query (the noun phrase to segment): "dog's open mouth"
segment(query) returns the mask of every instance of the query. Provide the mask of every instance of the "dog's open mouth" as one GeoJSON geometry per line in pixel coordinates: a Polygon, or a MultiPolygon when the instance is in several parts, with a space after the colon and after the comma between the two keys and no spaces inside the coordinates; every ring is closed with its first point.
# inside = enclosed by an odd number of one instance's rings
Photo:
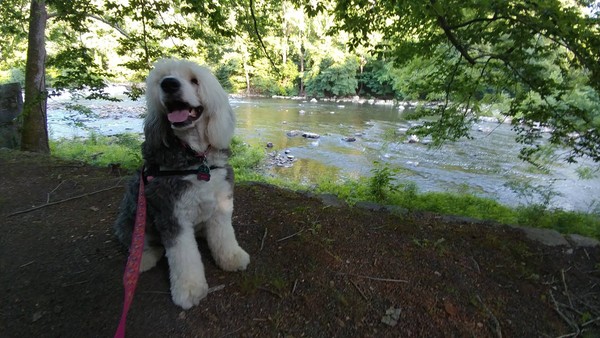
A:
{"type": "Polygon", "coordinates": [[[167,105],[168,112],[167,117],[168,119],[174,127],[182,127],[188,125],[192,123],[200,117],[203,111],[203,106],[193,107],[190,106],[186,103],[181,102],[178,102],[167,105]]]}

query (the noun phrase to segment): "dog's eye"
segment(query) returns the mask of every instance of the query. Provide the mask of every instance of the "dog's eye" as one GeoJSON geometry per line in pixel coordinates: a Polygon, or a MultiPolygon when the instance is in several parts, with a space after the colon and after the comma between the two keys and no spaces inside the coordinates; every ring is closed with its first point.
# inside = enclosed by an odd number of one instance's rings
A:
{"type": "Polygon", "coordinates": [[[192,78],[191,81],[193,84],[198,85],[199,83],[197,79],[196,78],[192,78]]]}

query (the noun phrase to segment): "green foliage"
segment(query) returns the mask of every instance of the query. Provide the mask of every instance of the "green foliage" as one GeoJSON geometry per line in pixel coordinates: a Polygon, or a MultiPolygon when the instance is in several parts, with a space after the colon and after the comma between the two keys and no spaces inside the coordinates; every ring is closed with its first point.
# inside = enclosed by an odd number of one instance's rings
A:
{"type": "Polygon", "coordinates": [[[72,140],[64,139],[50,142],[51,152],[54,156],[67,159],[80,161],[97,166],[105,166],[119,164],[122,168],[133,169],[141,167],[142,164],[140,150],[141,140],[139,136],[134,134],[124,134],[111,137],[98,135],[92,133],[87,139],[76,139],[72,140]]]}
{"type": "Polygon", "coordinates": [[[58,73],[54,78],[51,85],[57,93],[68,90],[79,96],[86,94],[85,99],[101,99],[117,101],[104,92],[106,85],[105,80],[109,74],[98,67],[93,58],[93,50],[83,47],[64,50],[47,60],[47,67],[56,68],[58,73]]]}
{"type": "Polygon", "coordinates": [[[346,57],[343,61],[343,63],[339,63],[330,58],[326,58],[321,61],[318,67],[313,68],[309,76],[306,80],[306,93],[312,96],[323,97],[342,96],[340,97],[355,95],[358,84],[356,74],[358,67],[358,62],[356,57],[346,57]]]}
{"type": "Polygon", "coordinates": [[[379,202],[386,200],[388,194],[392,193],[398,190],[398,187],[394,184],[395,180],[395,175],[397,172],[397,170],[390,169],[388,165],[382,165],[375,161],[375,168],[371,170],[372,176],[368,180],[368,186],[370,195],[374,197],[375,200],[379,202]]]}
{"type": "Polygon", "coordinates": [[[394,89],[394,85],[395,81],[392,72],[392,64],[379,60],[373,60],[368,62],[367,62],[362,71],[358,76],[359,92],[359,96],[364,97],[372,97],[386,99],[403,98],[402,94],[394,89]]]}
{"type": "Polygon", "coordinates": [[[384,166],[373,169],[373,176],[369,178],[360,178],[356,180],[340,180],[332,177],[320,178],[315,190],[320,193],[332,193],[352,204],[361,201],[371,201],[415,211],[428,211],[446,215],[464,216],[482,220],[491,220],[506,224],[554,229],[566,234],[573,233],[600,239],[600,212],[587,213],[548,209],[545,205],[539,203],[513,208],[505,206],[493,200],[479,197],[466,193],[429,192],[420,194],[414,182],[404,182],[396,180],[389,168],[384,166]]]}
{"type": "Polygon", "coordinates": [[[240,85],[235,82],[234,78],[237,77],[243,76],[243,74],[239,74],[239,65],[236,59],[231,59],[226,62],[220,64],[216,70],[215,75],[221,84],[224,89],[228,92],[238,91],[240,89],[240,85]]]}
{"type": "MultiPolygon", "coordinates": [[[[600,208],[596,208],[590,213],[572,212],[560,210],[549,210],[545,205],[537,203],[512,209],[492,200],[463,193],[430,192],[421,194],[414,182],[397,180],[397,171],[384,165],[380,165],[372,170],[372,176],[351,180],[343,180],[333,177],[321,177],[314,189],[317,193],[332,193],[352,204],[361,201],[371,201],[387,205],[394,205],[408,210],[436,212],[442,214],[464,216],[484,220],[493,220],[508,224],[555,229],[563,233],[575,233],[600,239],[600,208]]],[[[51,146],[53,155],[62,158],[80,161],[99,166],[107,166],[111,164],[117,164],[126,169],[138,169],[141,165],[140,148],[141,140],[138,134],[126,134],[110,137],[92,134],[86,139],[52,141],[51,146]]],[[[298,183],[268,178],[259,173],[265,157],[264,150],[257,147],[251,147],[235,136],[231,147],[232,155],[230,162],[234,169],[236,182],[251,181],[261,181],[294,189],[303,189],[298,183]]]]}
{"type": "MultiPolygon", "coordinates": [[[[521,158],[534,163],[543,139],[540,126],[551,130],[547,140],[552,146],[567,148],[564,160],[573,161],[585,156],[600,162],[600,49],[600,19],[598,5],[588,0],[516,0],[503,3],[492,1],[461,2],[457,0],[396,2],[390,1],[339,0],[305,4],[297,1],[258,1],[251,4],[229,1],[210,3],[193,0],[133,0],[126,2],[111,0],[97,2],[53,0],[46,3],[52,18],[48,23],[48,83],[59,89],[85,89],[91,97],[106,97],[101,90],[108,80],[142,81],[155,60],[162,57],[181,57],[215,65],[227,90],[269,95],[295,95],[305,89],[309,95],[323,97],[362,95],[383,98],[414,99],[439,102],[438,108],[422,110],[417,116],[428,120],[409,131],[421,136],[432,135],[433,145],[470,136],[470,124],[491,107],[502,107],[502,113],[511,118],[518,142],[522,144],[521,158]]],[[[0,81],[23,80],[14,69],[24,69],[29,0],[2,0],[0,4],[0,33],[5,37],[0,48],[0,81]]],[[[141,91],[134,90],[131,97],[140,97],[141,91]]]]}
{"type": "Polygon", "coordinates": [[[516,141],[523,144],[522,159],[529,160],[538,149],[537,145],[541,137],[537,124],[548,126],[552,131],[549,140],[552,144],[565,146],[571,151],[565,159],[572,161],[581,156],[589,156],[596,161],[600,160],[600,127],[599,123],[600,51],[593,46],[600,45],[600,17],[585,15],[582,7],[591,5],[588,1],[567,2],[558,0],[497,2],[491,1],[462,2],[455,0],[429,2],[417,1],[367,3],[360,0],[339,0],[331,11],[338,23],[334,31],[349,31],[351,47],[372,45],[379,54],[402,64],[409,62],[424,62],[429,65],[427,73],[416,76],[417,85],[412,92],[429,100],[441,99],[442,106],[427,113],[438,119],[414,130],[420,135],[432,135],[435,144],[469,135],[470,114],[480,114],[479,100],[486,96],[507,99],[510,105],[506,115],[513,117],[513,126],[519,135],[516,141]],[[379,32],[385,37],[380,44],[372,43],[372,32],[379,32]]]}
{"type": "Polygon", "coordinates": [[[581,166],[576,169],[576,171],[579,177],[579,179],[585,180],[589,180],[593,179],[598,178],[598,173],[600,170],[600,168],[596,168],[594,169],[590,167],[586,166],[581,166]]]}
{"type": "Polygon", "coordinates": [[[11,68],[11,69],[4,71],[0,71],[0,83],[11,83],[16,82],[22,84],[20,85],[24,85],[25,79],[25,75],[24,71],[20,68],[11,68]]]}
{"type": "Polygon", "coordinates": [[[262,165],[265,158],[264,150],[257,147],[252,147],[245,143],[237,137],[234,137],[232,141],[231,148],[232,155],[229,162],[234,169],[236,177],[235,176],[236,181],[254,181],[261,180],[257,169],[262,165]]]}
{"type": "Polygon", "coordinates": [[[552,187],[556,180],[552,180],[547,184],[536,184],[529,180],[511,180],[504,184],[504,185],[512,190],[520,199],[524,200],[526,205],[536,205],[545,206],[550,204],[555,197],[560,196],[560,193],[556,192],[552,187]]]}
{"type": "MultiPolygon", "coordinates": [[[[97,166],[105,166],[119,164],[120,167],[133,170],[141,167],[142,163],[141,152],[141,139],[139,135],[135,134],[122,134],[114,136],[103,136],[91,133],[88,138],[82,139],[63,139],[51,142],[51,151],[54,156],[61,158],[80,161],[97,166]]],[[[265,155],[262,149],[255,147],[251,147],[234,136],[231,147],[232,155],[230,159],[230,163],[234,169],[237,181],[257,180],[261,180],[257,169],[262,165],[265,155]]]]}
{"type": "Polygon", "coordinates": [[[579,234],[593,238],[600,239],[600,214],[594,213],[587,213],[559,210],[549,210],[540,205],[533,205],[531,206],[525,206],[518,208],[514,211],[513,222],[519,225],[534,227],[553,229],[566,234],[572,233],[579,234]]]}
{"type": "MultiPolygon", "coordinates": [[[[24,23],[28,22],[29,5],[28,1],[18,0],[2,0],[0,3],[0,18],[2,18],[0,25],[0,35],[2,38],[2,42],[0,45],[0,70],[9,70],[12,68],[24,67],[24,63],[23,59],[26,54],[26,41],[28,33],[27,27],[24,23]]],[[[1,77],[0,82],[5,81],[1,77]]],[[[13,82],[12,79],[6,82],[13,82]]]]}

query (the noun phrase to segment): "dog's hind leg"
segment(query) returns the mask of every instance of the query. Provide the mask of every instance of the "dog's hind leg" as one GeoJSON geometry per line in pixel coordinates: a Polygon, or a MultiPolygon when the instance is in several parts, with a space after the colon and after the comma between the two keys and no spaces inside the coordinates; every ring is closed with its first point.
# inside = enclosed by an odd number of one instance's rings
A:
{"type": "Polygon", "coordinates": [[[140,272],[144,272],[156,266],[157,262],[161,259],[165,252],[164,247],[149,244],[147,238],[145,241],[140,268],[140,272]]]}
{"type": "Polygon", "coordinates": [[[250,256],[238,244],[231,221],[233,209],[233,197],[230,195],[220,197],[217,203],[217,208],[212,218],[207,221],[205,230],[207,242],[214,258],[218,266],[222,269],[228,271],[232,271],[245,270],[250,261],[250,256]]]}
{"type": "Polygon", "coordinates": [[[145,248],[144,249],[140,266],[140,273],[147,271],[154,267],[160,259],[165,253],[165,249],[162,247],[151,246],[153,247],[145,248]]]}
{"type": "Polygon", "coordinates": [[[190,225],[182,227],[177,236],[165,244],[167,257],[170,270],[171,295],[174,303],[180,306],[184,309],[188,309],[197,304],[208,294],[208,286],[204,272],[204,268],[201,257],[194,234],[193,226],[190,225]]]}

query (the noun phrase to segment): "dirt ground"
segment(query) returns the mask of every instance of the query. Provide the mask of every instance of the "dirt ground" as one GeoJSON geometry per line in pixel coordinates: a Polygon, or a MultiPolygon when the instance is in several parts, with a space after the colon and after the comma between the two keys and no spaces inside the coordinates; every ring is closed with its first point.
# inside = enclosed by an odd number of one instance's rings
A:
{"type": "MultiPolygon", "coordinates": [[[[200,240],[209,285],[215,289],[197,306],[185,312],[170,301],[167,264],[164,258],[157,267],[141,275],[127,324],[128,337],[521,337],[600,337],[600,248],[596,246],[549,246],[527,239],[522,230],[508,226],[426,213],[393,214],[376,208],[350,207],[329,200],[262,184],[238,184],[235,191],[234,224],[240,244],[251,254],[249,270],[235,273],[218,270],[200,240]]],[[[123,301],[122,275],[127,256],[111,232],[128,173],[54,159],[40,155],[0,150],[0,231],[0,337],[109,337],[115,333],[123,301]]]]}

